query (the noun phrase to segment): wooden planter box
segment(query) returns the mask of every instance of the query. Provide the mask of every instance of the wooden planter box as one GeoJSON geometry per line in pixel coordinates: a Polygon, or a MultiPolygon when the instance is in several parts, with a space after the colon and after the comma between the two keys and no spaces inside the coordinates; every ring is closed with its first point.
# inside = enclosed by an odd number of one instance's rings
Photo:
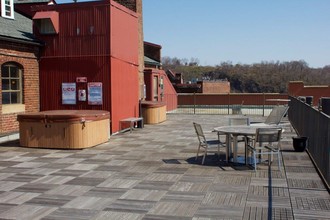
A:
{"type": "Polygon", "coordinates": [[[166,119],[166,104],[162,103],[154,102],[142,102],[142,114],[144,119],[144,123],[147,124],[157,124],[165,121],[166,119]]]}
{"type": "Polygon", "coordinates": [[[57,110],[53,111],[47,111],[36,113],[21,114],[16,117],[19,122],[20,145],[26,147],[48,148],[71,149],[79,149],[91,147],[108,141],[110,137],[110,127],[109,129],[110,121],[110,113],[106,111],[88,110],[57,110]]]}

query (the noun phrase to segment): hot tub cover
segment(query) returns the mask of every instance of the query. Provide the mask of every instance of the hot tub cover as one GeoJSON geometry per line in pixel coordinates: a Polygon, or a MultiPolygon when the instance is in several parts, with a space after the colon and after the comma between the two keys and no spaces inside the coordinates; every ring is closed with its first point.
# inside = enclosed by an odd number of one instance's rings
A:
{"type": "Polygon", "coordinates": [[[110,112],[101,110],[52,110],[48,111],[43,111],[36,113],[26,113],[17,115],[17,120],[20,121],[44,121],[45,123],[54,122],[66,122],[70,121],[72,122],[76,121],[80,122],[85,121],[95,121],[99,120],[108,119],[110,118],[110,112]]]}

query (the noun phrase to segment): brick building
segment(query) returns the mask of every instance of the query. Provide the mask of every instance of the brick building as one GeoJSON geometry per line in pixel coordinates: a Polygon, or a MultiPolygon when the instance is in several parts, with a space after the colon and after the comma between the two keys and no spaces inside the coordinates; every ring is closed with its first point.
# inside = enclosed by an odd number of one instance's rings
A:
{"type": "Polygon", "coordinates": [[[177,93],[193,93],[214,94],[223,94],[230,93],[230,83],[227,79],[225,80],[206,80],[198,81],[195,83],[184,83],[183,76],[181,73],[175,73],[171,70],[167,70],[166,73],[177,93]]]}
{"type": "Polygon", "coordinates": [[[166,111],[171,111],[177,108],[177,94],[171,82],[166,73],[162,68],[161,59],[161,52],[162,46],[156,44],[148,42],[144,42],[144,52],[145,68],[144,72],[145,92],[145,97],[144,101],[153,102],[157,105],[161,103],[166,105],[166,111]]]}
{"type": "Polygon", "coordinates": [[[0,98],[1,102],[0,107],[0,137],[9,134],[18,130],[18,123],[16,119],[18,113],[29,112],[35,112],[39,111],[39,66],[38,64],[39,50],[42,45],[32,34],[32,20],[14,11],[14,5],[13,1],[1,1],[1,6],[5,3],[7,7],[0,7],[2,9],[0,20],[0,47],[1,87],[0,98]]]}
{"type": "Polygon", "coordinates": [[[312,97],[314,106],[317,106],[319,103],[320,98],[325,97],[330,97],[330,85],[311,85],[307,86],[303,84],[305,83],[301,81],[290,81],[288,87],[288,91],[289,95],[296,97],[303,96],[308,96],[312,97]]]}
{"type": "Polygon", "coordinates": [[[208,80],[204,80],[202,81],[198,81],[197,84],[201,85],[201,93],[206,94],[219,94],[230,93],[230,82],[227,80],[216,80],[212,81],[208,80]]]}

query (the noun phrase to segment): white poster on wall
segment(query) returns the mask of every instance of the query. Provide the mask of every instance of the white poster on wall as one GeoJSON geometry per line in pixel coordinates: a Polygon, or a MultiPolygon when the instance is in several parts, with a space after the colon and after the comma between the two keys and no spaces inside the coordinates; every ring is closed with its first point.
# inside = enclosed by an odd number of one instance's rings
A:
{"type": "Polygon", "coordinates": [[[91,105],[102,105],[102,83],[100,82],[91,82],[89,83],[88,84],[88,104],[91,105]]]}
{"type": "Polygon", "coordinates": [[[76,104],[76,83],[62,83],[62,104],[76,104]]]}

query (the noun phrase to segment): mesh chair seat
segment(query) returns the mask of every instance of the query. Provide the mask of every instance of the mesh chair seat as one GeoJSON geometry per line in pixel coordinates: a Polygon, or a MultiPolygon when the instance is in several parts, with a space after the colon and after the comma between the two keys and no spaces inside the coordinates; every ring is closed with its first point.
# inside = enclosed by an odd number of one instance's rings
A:
{"type": "MultiPolygon", "coordinates": [[[[225,147],[222,142],[218,139],[211,140],[207,140],[205,136],[202,128],[200,124],[194,122],[193,124],[199,141],[199,144],[196,156],[196,160],[197,160],[201,148],[205,149],[204,150],[203,158],[202,160],[202,164],[204,164],[206,156],[208,151],[214,151],[214,147],[215,148],[218,155],[220,155],[220,149],[221,147],[225,148],[225,147]]],[[[226,159],[227,157],[227,151],[226,153],[226,159]]]]}
{"type": "Polygon", "coordinates": [[[277,106],[273,108],[269,115],[266,119],[265,122],[261,123],[257,122],[258,123],[251,123],[251,126],[259,125],[257,126],[264,125],[279,125],[281,122],[284,116],[287,114],[289,106],[277,106]]]}

